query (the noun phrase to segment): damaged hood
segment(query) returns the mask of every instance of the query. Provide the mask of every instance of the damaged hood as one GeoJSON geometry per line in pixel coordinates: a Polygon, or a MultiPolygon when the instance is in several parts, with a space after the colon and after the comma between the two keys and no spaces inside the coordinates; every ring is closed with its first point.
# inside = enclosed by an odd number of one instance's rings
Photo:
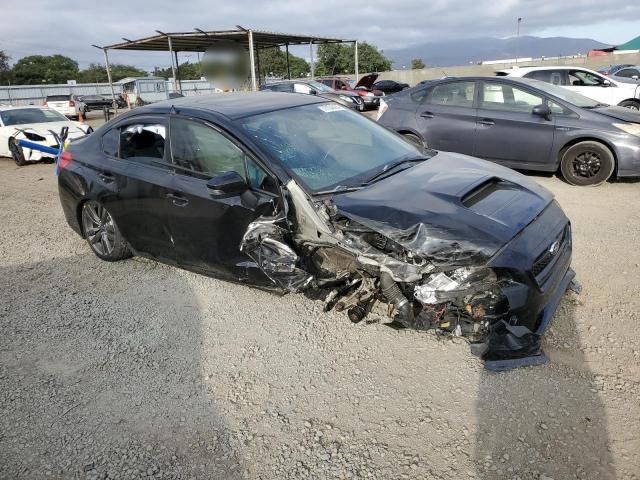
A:
{"type": "Polygon", "coordinates": [[[456,153],[440,152],[429,160],[372,184],[358,191],[334,196],[332,200],[341,214],[393,240],[415,254],[428,258],[436,265],[464,265],[484,263],[534,219],[553,200],[550,192],[521,174],[492,163],[456,153]]]}

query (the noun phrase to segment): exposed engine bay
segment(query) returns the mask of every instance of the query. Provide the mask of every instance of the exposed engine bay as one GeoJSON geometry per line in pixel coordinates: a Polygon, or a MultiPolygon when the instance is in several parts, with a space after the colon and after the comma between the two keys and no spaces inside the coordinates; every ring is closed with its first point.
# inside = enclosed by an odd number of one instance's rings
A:
{"type": "MultiPolygon", "coordinates": [[[[446,241],[425,231],[423,224],[409,232],[398,232],[380,225],[375,229],[340,211],[330,198],[314,201],[291,179],[283,193],[287,202],[285,209],[251,223],[242,240],[241,248],[280,289],[291,292],[314,288],[324,291],[324,310],[345,311],[352,322],[360,322],[370,314],[376,305],[383,308],[396,326],[421,330],[435,329],[440,333],[467,338],[472,345],[472,351],[486,360],[508,362],[526,357],[532,359],[527,364],[543,363],[544,359],[540,349],[541,335],[519,324],[517,316],[510,314],[509,298],[504,292],[514,281],[507,275],[502,277],[486,265],[491,254],[480,246],[476,248],[470,243],[446,241]]],[[[511,368],[522,363],[496,365],[496,370],[511,368]]]]}

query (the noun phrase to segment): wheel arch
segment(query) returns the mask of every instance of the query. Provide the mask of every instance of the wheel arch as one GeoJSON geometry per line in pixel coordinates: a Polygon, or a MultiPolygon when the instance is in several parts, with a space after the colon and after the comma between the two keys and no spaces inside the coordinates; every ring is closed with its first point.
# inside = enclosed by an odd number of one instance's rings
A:
{"type": "Polygon", "coordinates": [[[627,98],[620,101],[615,105],[620,106],[621,103],[629,101],[629,102],[633,102],[639,104],[640,104],[640,100],[639,98],[631,97],[632,98],[627,98]]]}
{"type": "Polygon", "coordinates": [[[405,127],[395,131],[401,135],[407,134],[411,134],[417,136],[424,144],[425,142],[424,136],[414,129],[405,127]]]}
{"type": "Polygon", "coordinates": [[[573,138],[567,142],[559,149],[556,161],[557,172],[560,168],[561,161],[563,156],[567,149],[575,145],[584,141],[591,141],[603,144],[605,146],[610,150],[613,156],[614,160],[614,170],[612,176],[617,176],[618,166],[618,155],[614,145],[610,142],[600,137],[586,135],[573,138]]]}

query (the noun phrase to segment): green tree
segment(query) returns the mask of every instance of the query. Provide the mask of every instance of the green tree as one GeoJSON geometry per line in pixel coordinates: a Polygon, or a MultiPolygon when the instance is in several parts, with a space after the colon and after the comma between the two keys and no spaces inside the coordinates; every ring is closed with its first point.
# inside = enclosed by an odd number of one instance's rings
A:
{"type": "MultiPolygon", "coordinates": [[[[78,81],[84,83],[103,83],[108,82],[108,75],[105,67],[94,63],[89,65],[86,69],[80,71],[78,77],[78,81]]],[[[112,77],[112,81],[116,82],[126,77],[143,77],[148,75],[147,72],[130,65],[114,64],[110,66],[112,77]]]]}
{"type": "Polygon", "coordinates": [[[69,80],[77,79],[79,71],[77,62],[67,57],[60,55],[45,56],[39,55],[34,55],[21,58],[14,66],[12,70],[12,75],[16,84],[48,84],[65,83],[69,80]]]}
{"type": "Polygon", "coordinates": [[[420,58],[416,58],[411,60],[411,68],[414,69],[424,69],[426,66],[422,59],[420,58]]]}
{"type": "MultiPolygon", "coordinates": [[[[271,48],[259,51],[259,60],[260,76],[264,78],[270,76],[283,78],[287,77],[287,53],[279,48],[271,48]]],[[[309,64],[302,58],[296,56],[289,53],[289,68],[292,78],[304,77],[310,70],[309,64]]]]}
{"type": "MultiPolygon", "coordinates": [[[[330,75],[348,73],[355,73],[355,67],[354,58],[355,48],[353,44],[323,44],[318,47],[318,57],[315,71],[317,75],[330,75]]],[[[358,62],[359,72],[364,73],[387,71],[391,69],[392,63],[377,47],[366,42],[358,43],[358,62]]]]}
{"type": "MultiPolygon", "coordinates": [[[[199,63],[191,63],[187,61],[179,65],[179,76],[181,80],[196,80],[202,78],[202,72],[201,67],[199,63]]],[[[156,68],[154,71],[154,76],[158,76],[163,78],[168,79],[173,77],[173,75],[171,67],[162,69],[156,68]]]]}
{"type": "Polygon", "coordinates": [[[2,50],[0,50],[0,84],[7,84],[11,79],[11,68],[9,62],[10,57],[2,50]]]}

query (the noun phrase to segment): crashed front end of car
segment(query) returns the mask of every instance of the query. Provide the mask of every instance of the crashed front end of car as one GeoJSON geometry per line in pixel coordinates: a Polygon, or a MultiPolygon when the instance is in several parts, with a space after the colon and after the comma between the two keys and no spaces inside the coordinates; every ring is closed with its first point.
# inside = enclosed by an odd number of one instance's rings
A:
{"type": "Polygon", "coordinates": [[[453,154],[440,153],[437,157],[417,167],[360,191],[318,199],[310,196],[292,179],[285,187],[286,208],[272,217],[264,217],[251,224],[242,242],[242,248],[277,286],[289,291],[317,288],[325,290],[325,310],[346,311],[353,322],[361,321],[380,303],[396,325],[422,330],[433,329],[469,339],[474,354],[483,358],[488,369],[498,370],[545,362],[541,348],[541,338],[563,295],[575,276],[570,267],[572,244],[570,223],[560,207],[546,190],[516,173],[494,165],[486,172],[485,162],[458,155],[458,176],[447,180],[438,173],[453,154]],[[468,182],[470,174],[478,181],[468,182]],[[492,175],[492,168],[502,176],[492,175]]]}

